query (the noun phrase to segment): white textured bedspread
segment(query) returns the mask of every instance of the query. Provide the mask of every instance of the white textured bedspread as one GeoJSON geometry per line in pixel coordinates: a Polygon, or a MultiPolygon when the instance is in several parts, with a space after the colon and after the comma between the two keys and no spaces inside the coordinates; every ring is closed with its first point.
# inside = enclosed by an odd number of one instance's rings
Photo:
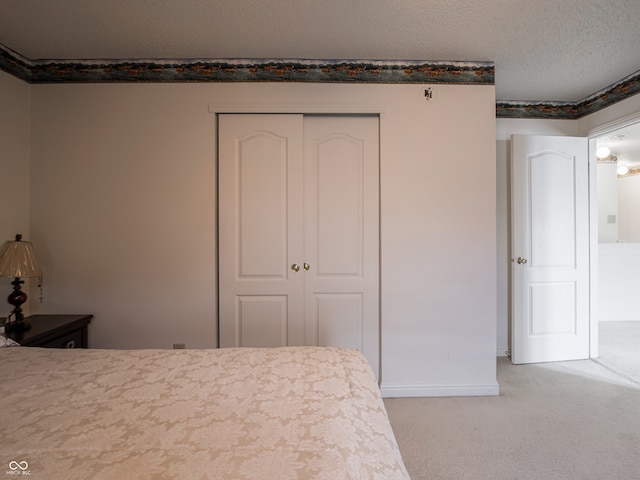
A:
{"type": "Polygon", "coordinates": [[[0,349],[0,476],[51,480],[62,479],[291,479],[408,479],[380,394],[369,365],[360,353],[345,349],[302,347],[270,349],[174,350],[67,350],[16,347],[0,349]]]}

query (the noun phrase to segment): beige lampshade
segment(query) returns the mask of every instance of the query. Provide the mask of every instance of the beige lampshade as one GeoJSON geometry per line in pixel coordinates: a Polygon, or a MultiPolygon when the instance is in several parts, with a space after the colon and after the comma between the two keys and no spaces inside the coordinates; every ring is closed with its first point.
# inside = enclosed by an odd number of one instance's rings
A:
{"type": "Polygon", "coordinates": [[[18,235],[15,241],[6,241],[0,248],[0,276],[5,277],[31,277],[41,275],[41,271],[36,258],[31,242],[20,240],[20,235],[18,235]]]}

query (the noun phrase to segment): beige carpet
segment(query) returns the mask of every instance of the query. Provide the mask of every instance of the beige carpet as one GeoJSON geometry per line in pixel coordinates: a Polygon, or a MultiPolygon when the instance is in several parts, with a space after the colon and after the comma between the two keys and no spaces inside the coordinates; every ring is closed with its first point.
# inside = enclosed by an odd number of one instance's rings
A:
{"type": "MultiPolygon", "coordinates": [[[[608,345],[601,343],[601,359],[562,363],[513,366],[508,359],[498,359],[498,379],[501,390],[500,397],[386,399],[385,403],[407,468],[413,480],[429,479],[466,480],[629,480],[640,479],[640,384],[632,377],[640,371],[640,364],[626,363],[624,372],[616,373],[616,361],[606,357],[608,345]]],[[[622,325],[623,337],[631,338],[627,326],[640,330],[640,321],[635,325],[622,325]]],[[[640,348],[640,344],[629,341],[631,359],[640,348]]],[[[616,342],[614,333],[604,335],[604,342],[616,342]]]]}

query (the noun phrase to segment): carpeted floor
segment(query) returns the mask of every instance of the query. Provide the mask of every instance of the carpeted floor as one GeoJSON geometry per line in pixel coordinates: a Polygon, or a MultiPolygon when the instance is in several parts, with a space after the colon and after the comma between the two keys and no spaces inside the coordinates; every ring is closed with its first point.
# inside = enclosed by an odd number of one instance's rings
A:
{"type": "Polygon", "coordinates": [[[640,322],[602,322],[600,330],[600,358],[596,360],[513,366],[507,358],[498,359],[498,379],[501,390],[500,397],[422,398],[385,399],[385,404],[408,470],[413,480],[431,479],[436,480],[627,480],[640,479],[640,333],[640,322]]]}
{"type": "Polygon", "coordinates": [[[640,322],[601,322],[599,329],[599,339],[600,346],[599,358],[595,361],[634,384],[640,387],[640,322]]]}

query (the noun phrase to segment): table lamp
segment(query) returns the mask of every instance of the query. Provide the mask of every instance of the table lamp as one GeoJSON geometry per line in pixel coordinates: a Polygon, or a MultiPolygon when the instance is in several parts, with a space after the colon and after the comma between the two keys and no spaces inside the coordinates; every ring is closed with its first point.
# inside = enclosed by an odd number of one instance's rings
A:
{"type": "Polygon", "coordinates": [[[9,295],[7,299],[10,304],[14,306],[14,310],[10,313],[5,326],[5,331],[21,331],[28,330],[31,326],[22,313],[21,305],[25,303],[27,299],[27,294],[21,290],[21,285],[25,282],[20,278],[25,277],[32,277],[41,275],[41,271],[36,259],[32,244],[22,240],[22,235],[17,234],[14,241],[6,241],[0,248],[0,277],[14,277],[13,286],[13,290],[9,295]]]}

